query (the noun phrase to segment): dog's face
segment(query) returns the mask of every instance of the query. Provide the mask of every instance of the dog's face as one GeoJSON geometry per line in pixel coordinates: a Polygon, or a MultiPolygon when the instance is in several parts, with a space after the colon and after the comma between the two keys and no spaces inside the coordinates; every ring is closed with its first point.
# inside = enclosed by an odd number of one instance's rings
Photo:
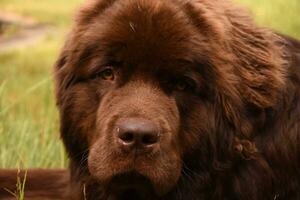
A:
{"type": "Polygon", "coordinates": [[[131,177],[127,186],[139,187],[143,186],[139,177],[143,177],[153,186],[156,193],[163,194],[170,190],[178,181],[182,166],[182,156],[188,149],[193,147],[199,138],[207,120],[206,114],[207,110],[203,104],[200,95],[204,93],[205,85],[199,68],[203,67],[198,63],[199,51],[199,44],[204,37],[200,34],[194,38],[196,30],[187,22],[182,13],[177,13],[175,8],[167,7],[161,3],[124,3],[125,5],[113,7],[105,12],[114,12],[105,20],[101,20],[101,16],[95,17],[94,21],[84,34],[85,43],[82,45],[83,51],[79,60],[82,64],[77,68],[80,81],[68,89],[67,99],[71,120],[75,122],[76,128],[83,128],[82,134],[87,138],[89,151],[88,166],[91,174],[104,184],[111,184],[116,177],[124,175],[131,177]]]}
{"type": "MultiPolygon", "coordinates": [[[[87,5],[82,11],[77,25],[74,29],[58,63],[58,103],[61,111],[62,127],[62,136],[71,158],[80,165],[87,159],[86,165],[92,177],[102,185],[117,195],[129,190],[142,191],[160,196],[170,191],[178,183],[184,163],[185,155],[197,149],[204,148],[204,138],[216,133],[216,126],[224,125],[217,120],[218,115],[233,121],[239,115],[234,113],[242,102],[234,85],[238,82],[232,72],[234,58],[225,51],[226,45],[224,38],[227,30],[221,23],[210,24],[214,22],[199,16],[199,11],[191,4],[178,4],[162,1],[122,0],[124,1],[96,1],[87,5]]],[[[210,149],[204,149],[207,155],[210,149]]]]}

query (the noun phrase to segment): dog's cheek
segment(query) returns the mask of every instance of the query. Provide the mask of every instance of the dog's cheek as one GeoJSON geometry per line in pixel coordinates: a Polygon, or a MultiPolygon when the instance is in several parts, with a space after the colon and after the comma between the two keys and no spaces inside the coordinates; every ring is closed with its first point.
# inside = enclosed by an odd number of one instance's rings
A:
{"type": "Polygon", "coordinates": [[[105,152],[107,152],[104,148],[103,150],[103,146],[99,145],[98,146],[99,142],[98,142],[91,146],[88,158],[88,168],[92,176],[99,179],[101,176],[101,180],[105,180],[112,176],[111,171],[112,170],[107,170],[108,166],[108,160],[107,160],[105,152]],[[106,162],[102,162],[105,160],[106,160],[106,162]]]}

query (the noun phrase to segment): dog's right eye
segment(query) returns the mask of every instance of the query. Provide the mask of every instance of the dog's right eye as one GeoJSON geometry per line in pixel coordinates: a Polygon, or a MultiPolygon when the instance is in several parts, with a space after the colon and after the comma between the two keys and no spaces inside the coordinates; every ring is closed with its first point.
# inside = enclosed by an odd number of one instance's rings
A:
{"type": "Polygon", "coordinates": [[[177,82],[175,86],[175,89],[179,91],[185,91],[188,87],[189,89],[189,84],[185,81],[181,80],[177,82]]]}
{"type": "Polygon", "coordinates": [[[176,81],[175,82],[174,89],[178,91],[193,91],[195,88],[195,82],[191,79],[187,77],[185,77],[176,81]]]}

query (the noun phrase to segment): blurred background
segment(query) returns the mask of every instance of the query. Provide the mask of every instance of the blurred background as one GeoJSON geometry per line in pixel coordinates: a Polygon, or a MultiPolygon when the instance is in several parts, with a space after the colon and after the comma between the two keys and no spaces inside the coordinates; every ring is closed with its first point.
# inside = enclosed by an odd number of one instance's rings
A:
{"type": "MultiPolygon", "coordinates": [[[[62,145],[59,139],[58,122],[58,114],[55,106],[52,75],[52,68],[59,51],[63,44],[63,40],[71,24],[73,13],[84,0],[0,0],[0,168],[18,168],[41,167],[46,168],[63,167],[67,167],[67,159],[62,145]]],[[[300,0],[234,0],[237,2],[249,8],[255,17],[258,24],[265,26],[300,39],[300,0]]]]}

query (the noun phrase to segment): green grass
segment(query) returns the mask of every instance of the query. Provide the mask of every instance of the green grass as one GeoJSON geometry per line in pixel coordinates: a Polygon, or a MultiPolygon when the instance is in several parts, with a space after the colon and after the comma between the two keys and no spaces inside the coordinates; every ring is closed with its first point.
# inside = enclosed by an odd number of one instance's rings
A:
{"type": "Polygon", "coordinates": [[[61,143],[59,142],[57,111],[55,105],[53,93],[52,74],[52,66],[61,43],[62,39],[62,35],[49,35],[47,39],[36,46],[0,55],[1,66],[0,69],[0,155],[0,167],[64,167],[66,164],[66,158],[61,143]]]}
{"type": "MultiPolygon", "coordinates": [[[[61,143],[59,139],[58,122],[58,114],[55,105],[53,91],[52,66],[62,44],[65,33],[70,24],[73,11],[84,0],[0,0],[0,10],[4,10],[13,12],[32,17],[43,23],[51,24],[58,29],[46,37],[46,39],[34,45],[24,48],[0,54],[0,168],[47,167],[65,167],[68,163],[61,143]]],[[[258,23],[290,35],[300,38],[300,20],[298,15],[300,8],[300,0],[294,0],[285,1],[281,0],[234,0],[244,5],[249,6],[257,17],[258,23]]]]}

